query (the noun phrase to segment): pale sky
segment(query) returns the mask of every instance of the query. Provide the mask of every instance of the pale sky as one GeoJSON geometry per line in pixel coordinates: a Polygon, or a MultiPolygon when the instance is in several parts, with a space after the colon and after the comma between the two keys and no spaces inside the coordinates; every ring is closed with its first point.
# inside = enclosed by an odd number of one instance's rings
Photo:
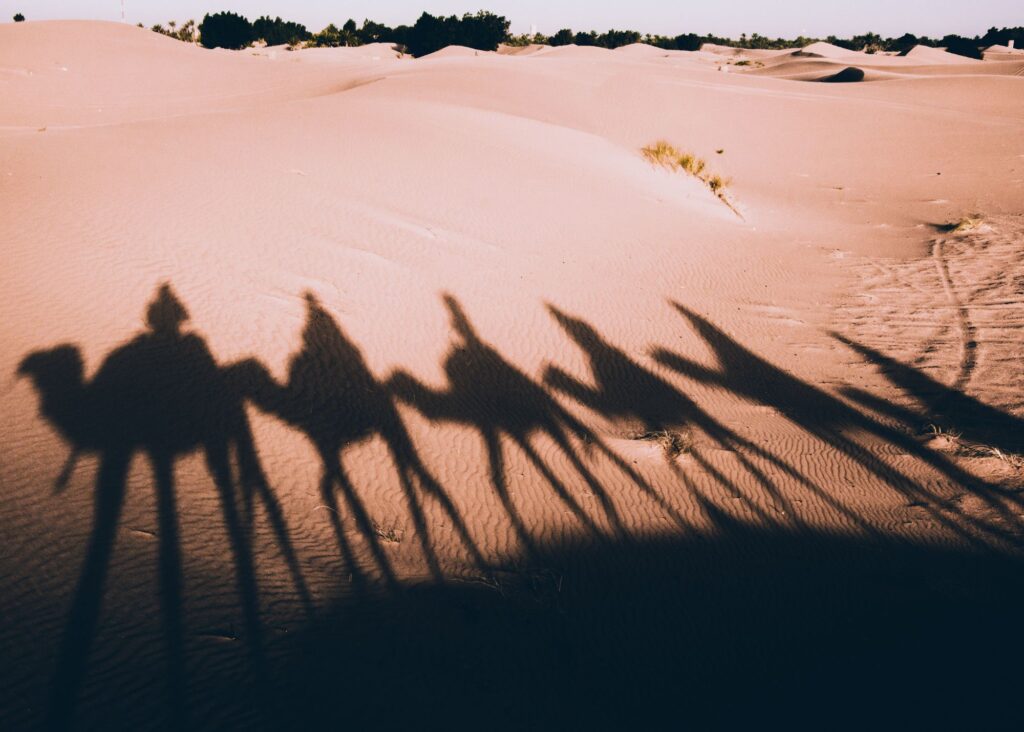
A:
{"type": "MultiPolygon", "coordinates": [[[[534,24],[540,32],[551,33],[565,26],[580,30],[619,28],[668,35],[689,32],[736,36],[743,32],[776,37],[850,35],[871,31],[893,37],[909,31],[918,35],[941,36],[951,32],[969,36],[983,34],[988,27],[1024,26],[1024,0],[560,0],[307,0],[124,0],[128,22],[148,25],[169,20],[201,19],[204,13],[231,9],[253,19],[264,14],[301,22],[314,32],[331,22],[339,25],[350,17],[361,23],[365,17],[390,25],[412,24],[422,11],[446,15],[486,9],[510,18],[513,32],[528,32],[534,24]]],[[[0,21],[8,22],[15,12],[21,12],[30,20],[78,18],[120,20],[121,0],[0,0],[0,21]]]]}

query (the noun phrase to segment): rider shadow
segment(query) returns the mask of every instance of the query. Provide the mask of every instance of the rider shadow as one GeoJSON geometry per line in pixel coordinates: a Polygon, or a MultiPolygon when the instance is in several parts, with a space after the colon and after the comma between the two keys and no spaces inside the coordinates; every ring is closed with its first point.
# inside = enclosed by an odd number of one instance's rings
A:
{"type": "Polygon", "coordinates": [[[921,371],[846,337],[833,332],[832,336],[878,367],[890,382],[915,399],[921,407],[924,414],[919,415],[854,387],[846,387],[841,391],[844,395],[865,406],[899,421],[909,427],[920,428],[927,422],[946,424],[957,430],[967,442],[990,446],[1010,455],[1024,453],[1024,420],[941,383],[921,371]]]}
{"type": "Polygon", "coordinates": [[[505,475],[505,455],[501,437],[507,436],[518,446],[568,509],[596,537],[604,537],[604,532],[579,503],[566,483],[556,475],[531,442],[531,437],[539,432],[553,441],[600,503],[604,514],[615,535],[623,537],[625,532],[617,512],[603,486],[581,460],[570,440],[570,436],[609,453],[595,435],[558,404],[544,388],[502,357],[498,351],[479,337],[459,303],[453,296],[446,294],[444,298],[453,329],[461,338],[445,358],[444,368],[448,381],[446,389],[433,389],[406,372],[398,371],[389,379],[390,389],[398,398],[414,407],[430,420],[470,425],[479,432],[487,450],[492,485],[525,551],[534,557],[538,553],[535,541],[513,502],[505,475]]]}
{"type": "Polygon", "coordinates": [[[442,571],[431,543],[428,526],[413,482],[441,505],[478,566],[487,565],[446,491],[423,464],[387,389],[374,377],[361,352],[312,293],[306,293],[307,315],[302,337],[302,349],[290,358],[287,383],[280,385],[260,362],[251,359],[233,366],[238,388],[260,409],[303,431],[315,446],[322,462],[321,497],[327,506],[342,557],[351,572],[356,589],[364,589],[366,581],[335,508],[334,486],[338,485],[383,576],[391,588],[398,587],[396,576],[378,538],[377,530],[343,464],[342,453],[347,448],[377,434],[384,440],[394,461],[426,559],[435,579],[442,582],[442,571]]]}
{"type": "Polygon", "coordinates": [[[828,393],[791,375],[753,353],[704,318],[680,304],[672,303],[678,312],[685,318],[712,349],[718,362],[717,368],[709,368],[665,349],[656,349],[653,354],[657,361],[695,381],[724,389],[747,400],[772,407],[795,425],[847,456],[907,499],[924,508],[936,521],[974,545],[988,543],[976,535],[1019,544],[1015,535],[991,520],[959,513],[952,515],[938,510],[945,502],[925,486],[909,478],[855,438],[857,434],[869,435],[927,465],[949,480],[967,487],[1013,525],[1019,522],[999,499],[1000,489],[968,474],[942,455],[923,446],[912,437],[861,412],[828,393]]]}
{"type": "Polygon", "coordinates": [[[72,722],[77,694],[84,679],[102,607],[105,585],[125,495],[127,475],[135,453],[146,453],[154,473],[158,522],[158,579],[167,661],[168,699],[172,728],[184,728],[186,722],[182,603],[182,570],[174,464],[178,458],[201,449],[217,489],[234,561],[249,647],[257,681],[260,677],[263,654],[256,579],[248,527],[238,507],[249,500],[237,493],[229,455],[234,447],[240,467],[240,483],[245,493],[254,492],[263,500],[303,600],[309,602],[280,510],[264,479],[241,401],[233,395],[228,382],[201,336],[180,330],[189,313],[165,283],[147,308],[147,330],[108,354],[92,379],[85,382],[83,361],[78,347],[67,344],[29,354],[19,364],[18,375],[30,377],[41,399],[41,413],[72,447],[72,453],[57,482],[57,490],[64,488],[80,452],[98,453],[100,461],[96,482],[93,529],[61,644],[48,712],[52,728],[65,728],[72,722]]]}
{"type": "MultiPolygon", "coordinates": [[[[705,434],[724,450],[732,452],[740,463],[766,490],[776,505],[798,525],[803,525],[786,497],[771,478],[746,456],[745,452],[760,457],[811,489],[817,489],[790,465],[721,424],[688,396],[654,373],[642,366],[620,349],[609,342],[589,323],[549,305],[548,310],[566,333],[587,355],[594,386],[582,382],[554,365],[545,370],[544,381],[548,386],[567,395],[592,411],[612,421],[641,425],[643,434],[654,434],[694,428],[705,434]]],[[[668,457],[669,466],[688,487],[710,517],[725,528],[732,522],[679,468],[674,459],[668,457]]],[[[696,448],[687,453],[719,483],[736,495],[741,493],[737,485],[701,455],[696,448]]],[[[750,508],[769,524],[779,524],[778,517],[751,503],[750,508]]]]}

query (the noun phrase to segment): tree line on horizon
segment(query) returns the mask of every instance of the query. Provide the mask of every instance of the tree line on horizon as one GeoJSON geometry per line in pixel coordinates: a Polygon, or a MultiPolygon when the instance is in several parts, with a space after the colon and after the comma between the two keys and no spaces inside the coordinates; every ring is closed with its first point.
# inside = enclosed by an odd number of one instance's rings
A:
{"type": "MultiPolygon", "coordinates": [[[[821,38],[799,36],[792,39],[743,34],[737,39],[707,34],[688,33],[675,36],[644,34],[634,30],[580,31],[564,28],[549,36],[540,34],[509,34],[510,21],[503,16],[483,10],[461,16],[435,16],[424,11],[413,25],[389,26],[366,19],[360,26],[351,18],[339,27],[331,23],[315,34],[300,23],[262,16],[251,22],[242,15],[229,11],[206,14],[198,25],[192,19],[179,26],[173,21],[152,26],[151,30],[186,42],[199,43],[208,48],[241,49],[261,41],[269,45],[316,47],[358,46],[378,42],[392,43],[399,50],[419,58],[451,45],[459,45],[492,52],[501,44],[524,46],[532,44],[589,46],[611,49],[636,43],[644,43],[667,50],[697,51],[706,43],[742,48],[762,50],[802,48],[815,42],[822,41],[854,51],[907,54],[916,45],[944,48],[954,54],[981,59],[983,49],[990,46],[1015,44],[1024,48],[1024,27],[990,28],[985,34],[971,38],[953,34],[935,38],[908,33],[895,38],[886,38],[871,32],[846,38],[831,35],[821,38]]],[[[20,12],[13,18],[17,23],[25,17],[20,12]]]]}

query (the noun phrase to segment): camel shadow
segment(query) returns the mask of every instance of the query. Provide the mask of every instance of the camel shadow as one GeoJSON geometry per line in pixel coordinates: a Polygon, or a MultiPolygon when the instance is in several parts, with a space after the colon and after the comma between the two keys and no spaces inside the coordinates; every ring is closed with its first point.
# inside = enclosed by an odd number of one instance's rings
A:
{"type": "MultiPolygon", "coordinates": [[[[545,370],[544,381],[548,386],[567,395],[592,411],[614,422],[639,425],[639,436],[695,428],[707,436],[720,448],[732,452],[746,471],[758,481],[784,513],[799,524],[800,520],[782,491],[766,473],[747,457],[747,453],[763,459],[787,475],[816,490],[814,485],[790,465],[720,423],[688,396],[609,342],[589,323],[549,305],[548,310],[570,338],[586,353],[594,385],[586,384],[553,364],[545,370]]],[[[667,463],[697,499],[707,514],[719,523],[728,524],[728,520],[670,458],[667,463]]],[[[737,496],[740,488],[700,454],[700,450],[694,447],[686,453],[720,484],[737,496]]],[[[778,522],[776,516],[751,503],[751,509],[771,525],[778,522]]]]}
{"type": "MultiPolygon", "coordinates": [[[[542,434],[551,439],[601,505],[604,517],[615,534],[621,537],[625,533],[616,509],[603,486],[582,461],[570,439],[570,435],[587,445],[606,449],[592,432],[562,407],[543,387],[506,360],[495,348],[480,338],[457,300],[447,293],[443,298],[449,312],[452,328],[461,339],[445,357],[444,368],[449,384],[443,389],[432,388],[404,371],[395,372],[389,379],[389,388],[401,400],[413,406],[430,420],[468,425],[479,431],[487,452],[492,485],[526,553],[535,554],[536,542],[514,504],[506,478],[503,436],[513,440],[566,507],[594,537],[603,537],[605,532],[577,501],[569,487],[552,469],[530,441],[534,434],[542,434]]],[[[621,467],[638,477],[619,460],[621,467]]]]}
{"type": "Polygon", "coordinates": [[[695,381],[723,389],[754,403],[770,406],[792,423],[842,453],[908,500],[923,507],[936,521],[973,545],[987,545],[990,538],[1018,545],[1019,541],[1015,534],[989,519],[938,508],[946,503],[925,485],[913,480],[882,458],[859,438],[864,435],[898,449],[931,468],[945,478],[969,489],[1002,518],[1014,526],[1019,522],[1002,500],[1006,491],[969,474],[941,454],[927,448],[911,436],[860,411],[832,395],[785,372],[749,350],[706,319],[682,305],[672,304],[711,348],[717,360],[717,368],[709,368],[665,349],[654,349],[653,356],[658,362],[695,381]]]}
{"type": "Polygon", "coordinates": [[[252,359],[233,366],[237,388],[259,408],[305,433],[316,448],[323,465],[320,489],[343,558],[351,572],[356,590],[365,586],[366,580],[343,528],[334,495],[334,486],[338,486],[388,586],[395,588],[399,585],[369,514],[343,464],[342,455],[346,448],[378,434],[384,440],[397,468],[401,484],[430,570],[438,581],[443,575],[431,543],[429,529],[415,485],[441,505],[478,567],[486,564],[450,497],[422,462],[387,388],[375,378],[361,352],[312,293],[306,293],[307,315],[302,335],[302,348],[290,358],[287,383],[279,385],[263,365],[252,359]]]}
{"type": "Polygon", "coordinates": [[[168,701],[172,728],[183,728],[187,724],[182,605],[182,567],[174,463],[180,457],[201,449],[217,490],[234,561],[250,653],[257,677],[262,664],[262,645],[257,588],[248,523],[241,505],[251,503],[251,494],[258,495],[266,506],[277,538],[285,553],[301,596],[309,603],[279,507],[263,476],[242,402],[233,394],[225,371],[219,367],[202,336],[180,330],[189,315],[168,284],[162,285],[146,311],[147,330],[108,354],[93,377],[86,382],[82,357],[77,346],[67,344],[31,353],[21,361],[17,374],[31,379],[41,400],[40,411],[73,450],[57,482],[58,491],[67,483],[80,452],[98,453],[100,464],[96,479],[93,527],[59,651],[48,711],[50,727],[60,729],[70,726],[79,689],[84,679],[102,607],[110,559],[114,548],[131,461],[139,451],[148,457],[154,474],[158,525],[158,580],[167,664],[168,701]],[[231,463],[232,448],[238,457],[239,482],[234,481],[231,463]]]}

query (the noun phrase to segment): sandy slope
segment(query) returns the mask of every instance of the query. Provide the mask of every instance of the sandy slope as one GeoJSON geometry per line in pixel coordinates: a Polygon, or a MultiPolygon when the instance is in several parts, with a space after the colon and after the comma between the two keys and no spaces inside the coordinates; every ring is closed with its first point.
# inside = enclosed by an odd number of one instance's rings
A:
{"type": "MultiPolygon", "coordinates": [[[[798,721],[843,698],[879,698],[865,681],[879,664],[913,687],[911,720],[954,720],[987,690],[975,678],[948,690],[948,671],[992,663],[1017,610],[1022,478],[1006,455],[1022,453],[1024,82],[1016,62],[953,64],[937,58],[880,59],[823,48],[746,56],[761,63],[738,67],[718,48],[691,54],[650,49],[541,48],[510,56],[452,48],[415,61],[375,48],[209,52],[116,24],[55,22],[0,26],[0,408],[5,426],[0,454],[3,648],[0,707],[10,729],[77,719],[82,726],[161,727],[167,701],[189,703],[182,725],[287,727],[334,717],[382,726],[435,717],[469,727],[488,711],[499,729],[658,717],[683,684],[696,722],[736,693],[798,721]],[[709,169],[730,177],[735,214],[696,180],[648,165],[638,148],[662,137],[707,159],[709,169]],[[854,65],[879,84],[810,84],[773,76],[820,78],[854,65]],[[956,618],[978,646],[951,646],[940,636],[956,618]],[[84,451],[61,490],[53,488],[74,442],[84,451]],[[72,343],[84,361],[84,387],[63,352],[46,351],[72,343]],[[985,449],[920,436],[930,423],[985,449]],[[978,211],[983,223],[952,232],[941,227],[978,211]],[[655,435],[676,435],[682,453],[669,459],[655,435]],[[833,673],[850,686],[818,688],[833,673]],[[213,480],[233,461],[237,479],[213,480]],[[115,466],[135,456],[123,482],[115,466]]],[[[996,695],[984,712],[1005,722],[1006,700],[996,695]]]]}

